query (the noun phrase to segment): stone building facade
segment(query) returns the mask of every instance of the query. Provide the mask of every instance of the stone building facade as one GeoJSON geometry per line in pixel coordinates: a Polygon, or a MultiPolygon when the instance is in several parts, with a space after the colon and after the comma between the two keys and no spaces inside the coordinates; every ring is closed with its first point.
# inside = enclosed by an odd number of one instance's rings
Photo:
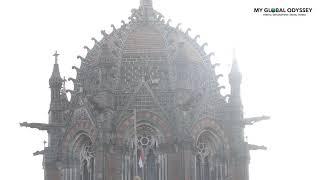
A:
{"type": "Polygon", "coordinates": [[[87,51],[86,57],[77,56],[81,61],[81,67],[72,67],[77,73],[76,79],[69,78],[74,84],[74,90],[66,90],[64,85],[66,80],[61,78],[58,62],[58,53],[54,54],[56,61],[49,81],[51,92],[51,100],[48,124],[32,123],[21,123],[21,125],[48,131],[48,146],[34,155],[43,154],[43,165],[45,173],[44,180],[131,180],[137,175],[143,180],[248,180],[249,149],[265,148],[259,146],[249,145],[244,139],[244,126],[266,117],[243,119],[243,109],[240,96],[240,88],[242,76],[234,59],[229,77],[231,90],[230,95],[222,96],[219,91],[224,87],[219,85],[218,80],[222,75],[215,72],[215,68],[219,64],[211,64],[210,57],[214,53],[206,54],[203,48],[208,44],[198,45],[197,40],[198,36],[193,38],[188,35],[189,30],[182,32],[179,26],[174,27],[170,26],[170,20],[165,20],[162,14],[154,10],[151,0],[141,0],[139,9],[133,9],[128,23],[122,21],[122,26],[118,28],[111,24],[113,31],[109,34],[102,30],[103,39],[99,41],[92,37],[95,44],[92,48],[84,47],[87,51]],[[71,93],[71,100],[67,99],[67,93],[71,93]]]}

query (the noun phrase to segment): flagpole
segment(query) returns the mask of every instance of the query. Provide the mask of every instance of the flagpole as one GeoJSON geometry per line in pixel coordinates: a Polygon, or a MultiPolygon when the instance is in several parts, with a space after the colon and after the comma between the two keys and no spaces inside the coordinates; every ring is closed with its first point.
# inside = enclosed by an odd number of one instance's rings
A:
{"type": "Polygon", "coordinates": [[[138,160],[137,156],[138,152],[137,154],[138,149],[137,144],[137,129],[136,124],[137,118],[136,113],[136,109],[134,109],[134,135],[135,151],[135,161],[136,159],[135,164],[135,173],[137,177],[138,175],[138,160]]]}

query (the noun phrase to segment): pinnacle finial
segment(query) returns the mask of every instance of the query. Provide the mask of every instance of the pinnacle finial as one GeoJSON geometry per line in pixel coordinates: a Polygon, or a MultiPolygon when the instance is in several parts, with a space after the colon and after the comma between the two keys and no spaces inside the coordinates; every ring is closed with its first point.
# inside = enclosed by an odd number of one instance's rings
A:
{"type": "Polygon", "coordinates": [[[55,51],[55,53],[53,55],[55,58],[55,64],[57,64],[58,60],[58,56],[61,55],[57,53],[57,51],[55,51]]]}
{"type": "Polygon", "coordinates": [[[239,72],[239,68],[238,63],[236,57],[236,51],[234,47],[233,49],[233,56],[232,65],[231,72],[236,73],[234,72],[239,72]]]}
{"type": "Polygon", "coordinates": [[[153,4],[152,0],[140,0],[140,7],[143,8],[147,8],[152,9],[153,8],[153,4]]]}
{"type": "Polygon", "coordinates": [[[66,79],[64,75],[63,82],[63,89],[64,93],[66,90],[66,85],[65,84],[67,80],[66,79]]]}
{"type": "Polygon", "coordinates": [[[242,79],[242,75],[239,69],[238,63],[236,58],[235,55],[235,49],[233,49],[233,60],[232,64],[231,71],[229,74],[229,81],[231,88],[231,96],[234,96],[231,99],[232,102],[234,102],[236,101],[241,104],[240,93],[240,87],[242,79]],[[235,101],[234,97],[237,97],[235,101]]]}
{"type": "Polygon", "coordinates": [[[237,49],[233,48],[233,60],[236,60],[236,50],[237,49]]]}

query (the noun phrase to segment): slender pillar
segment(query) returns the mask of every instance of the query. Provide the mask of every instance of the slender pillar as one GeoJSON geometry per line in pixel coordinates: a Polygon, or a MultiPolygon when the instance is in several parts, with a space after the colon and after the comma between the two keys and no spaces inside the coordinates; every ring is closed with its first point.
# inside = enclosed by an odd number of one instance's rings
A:
{"type": "Polygon", "coordinates": [[[201,160],[200,165],[200,176],[201,180],[205,180],[205,162],[203,158],[200,158],[200,162],[201,160]]]}

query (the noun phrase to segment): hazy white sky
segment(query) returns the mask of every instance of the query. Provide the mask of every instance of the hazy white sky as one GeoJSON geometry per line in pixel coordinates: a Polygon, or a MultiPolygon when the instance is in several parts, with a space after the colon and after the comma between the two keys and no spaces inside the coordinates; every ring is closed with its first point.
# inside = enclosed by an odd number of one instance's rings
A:
{"type": "MultiPolygon", "coordinates": [[[[310,179],[320,179],[318,170],[320,159],[319,129],[320,123],[319,109],[320,75],[319,69],[320,15],[320,6],[317,1],[295,0],[223,0],[153,0],[155,9],[173,20],[171,25],[181,22],[184,30],[190,27],[192,37],[199,33],[201,43],[208,42],[207,52],[215,51],[216,55],[213,61],[221,63],[219,71],[225,73],[229,71],[232,58],[232,49],[236,47],[236,54],[243,75],[242,94],[245,116],[270,115],[272,119],[246,128],[249,143],[268,146],[268,151],[256,151],[251,153],[250,176],[251,180],[287,179],[293,180],[310,179]],[[252,12],[254,7],[310,7],[314,10],[305,17],[266,17],[252,12]]],[[[43,180],[42,156],[33,157],[32,153],[43,148],[42,142],[46,137],[46,133],[33,129],[20,128],[18,123],[23,121],[47,123],[50,97],[48,79],[51,74],[54,61],[52,55],[56,49],[60,54],[60,72],[65,77],[76,76],[71,66],[79,63],[75,56],[85,54],[84,45],[92,46],[91,37],[101,38],[100,30],[111,31],[111,23],[119,27],[121,19],[127,21],[131,9],[139,6],[139,0],[57,0],[53,1],[43,0],[12,0],[0,2],[0,49],[1,69],[0,74],[1,90],[1,145],[0,149],[1,159],[1,179],[28,179],[43,180]]],[[[227,73],[220,83],[227,86],[227,73]]]]}

